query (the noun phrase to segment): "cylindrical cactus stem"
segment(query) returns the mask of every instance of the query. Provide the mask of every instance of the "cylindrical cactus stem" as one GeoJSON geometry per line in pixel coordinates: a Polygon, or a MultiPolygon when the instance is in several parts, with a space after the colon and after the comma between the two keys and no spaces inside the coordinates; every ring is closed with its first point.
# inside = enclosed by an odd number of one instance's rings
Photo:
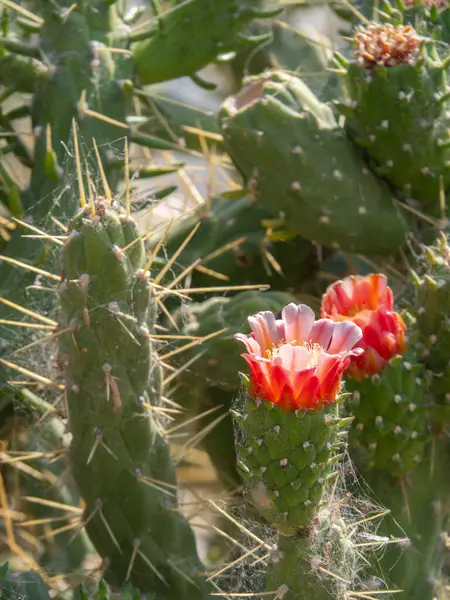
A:
{"type": "Polygon", "coordinates": [[[86,503],[84,524],[97,550],[109,566],[105,577],[116,585],[129,581],[142,590],[156,592],[161,599],[199,600],[208,597],[206,584],[199,574],[202,566],[198,557],[193,532],[177,507],[175,473],[162,427],[151,414],[151,407],[160,401],[162,382],[159,364],[151,346],[150,333],[154,321],[153,300],[149,274],[143,271],[145,260],[143,243],[131,218],[114,209],[105,201],[97,201],[94,210],[84,210],[72,220],[67,241],[62,250],[62,281],[59,288],[60,304],[60,360],[64,369],[69,428],[72,435],[71,458],[73,474],[86,503]],[[135,244],[125,251],[134,235],[135,244]]]}
{"type": "Polygon", "coordinates": [[[333,511],[323,510],[319,514],[315,522],[313,535],[279,536],[276,550],[272,556],[272,561],[268,568],[266,582],[267,590],[277,591],[276,599],[281,600],[338,600],[346,598],[346,588],[354,576],[356,565],[356,555],[353,544],[348,535],[344,520],[333,514],[333,511]]]}
{"type": "Polygon", "coordinates": [[[416,296],[414,300],[414,304],[411,308],[416,318],[417,340],[417,349],[422,361],[432,374],[432,387],[435,405],[433,413],[433,419],[434,429],[441,433],[450,420],[450,366],[449,362],[450,340],[450,248],[447,235],[442,234],[435,244],[424,248],[424,253],[417,268],[417,273],[414,273],[414,281],[416,288],[416,296]]]}
{"type": "Polygon", "coordinates": [[[436,60],[436,52],[423,47],[423,40],[412,26],[372,23],[359,29],[355,36],[355,59],[348,64],[346,81],[349,103],[341,107],[341,113],[346,116],[345,127],[352,140],[366,151],[376,172],[400,190],[407,198],[422,202],[436,216],[440,215],[439,193],[442,186],[446,189],[450,185],[449,150],[446,134],[449,125],[448,114],[449,91],[446,74],[447,64],[445,55],[442,61],[436,60]]]}
{"type": "Polygon", "coordinates": [[[356,462],[365,469],[374,469],[396,475],[403,475],[413,470],[422,458],[424,447],[428,440],[427,429],[430,418],[431,401],[429,395],[429,380],[423,366],[419,364],[413,348],[407,350],[406,339],[407,327],[401,315],[395,311],[393,292],[387,284],[387,278],[381,274],[371,274],[367,276],[350,276],[329,286],[322,299],[321,312],[323,317],[332,318],[338,322],[346,319],[351,320],[362,329],[363,336],[359,343],[364,350],[364,354],[354,358],[348,368],[349,378],[346,383],[346,391],[351,394],[347,402],[348,406],[355,418],[349,433],[349,440],[356,462]]]}
{"type": "Polygon", "coordinates": [[[292,303],[283,308],[280,320],[271,312],[262,312],[248,318],[253,332],[249,335],[237,334],[236,338],[246,345],[247,352],[243,355],[251,371],[244,400],[234,413],[238,425],[236,439],[239,468],[246,482],[247,496],[263,517],[278,529],[280,555],[270,568],[267,580],[267,590],[277,591],[278,597],[292,600],[306,597],[337,600],[345,598],[347,578],[327,576],[312,567],[312,562],[327,564],[326,551],[336,545],[351,554],[355,553],[344,532],[323,510],[329,500],[338,472],[337,466],[346,443],[345,427],[352,418],[340,418],[338,406],[342,375],[351,358],[361,353],[362,349],[352,349],[362,335],[360,328],[349,322],[335,323],[328,319],[315,320],[314,313],[309,307],[292,303]],[[308,582],[306,589],[299,582],[304,580],[308,582]]]}

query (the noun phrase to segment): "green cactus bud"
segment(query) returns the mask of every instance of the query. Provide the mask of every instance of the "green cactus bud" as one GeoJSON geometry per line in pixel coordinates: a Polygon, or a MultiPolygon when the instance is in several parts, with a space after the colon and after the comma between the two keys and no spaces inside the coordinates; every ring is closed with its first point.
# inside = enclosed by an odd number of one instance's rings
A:
{"type": "Polygon", "coordinates": [[[394,206],[388,189],[368,170],[335,120],[331,109],[317,99],[302,81],[284,73],[270,72],[252,80],[237,96],[225,101],[220,114],[222,132],[227,149],[236,165],[243,174],[258,201],[269,209],[278,208],[284,212],[290,227],[305,238],[326,246],[346,250],[376,254],[388,254],[396,251],[403,242],[405,234],[405,224],[394,206]]]}
{"type": "Polygon", "coordinates": [[[396,356],[380,373],[359,381],[347,380],[346,391],[353,393],[347,402],[349,410],[355,417],[349,432],[349,446],[353,452],[353,457],[359,465],[363,465],[366,470],[372,468],[398,475],[410,472],[419,464],[423,457],[424,447],[428,440],[427,429],[429,422],[431,403],[429,392],[430,382],[422,365],[413,362],[413,354],[409,353],[404,356],[396,356]]]}
{"type": "Polygon", "coordinates": [[[390,24],[372,24],[356,33],[355,39],[357,60],[348,67],[346,80],[350,104],[350,108],[346,112],[345,128],[354,142],[363,147],[373,162],[375,171],[400,190],[406,197],[421,201],[438,216],[440,191],[442,184],[446,190],[450,182],[450,170],[447,165],[450,155],[446,144],[448,124],[446,113],[448,108],[445,64],[439,64],[429,56],[419,56],[420,38],[412,27],[394,26],[390,24]],[[386,44],[390,46],[390,53],[385,53],[386,44]]]}
{"type": "Polygon", "coordinates": [[[119,209],[113,210],[105,200],[95,204],[95,215],[86,208],[71,221],[69,238],[62,250],[63,281],[59,289],[61,299],[60,328],[70,330],[59,336],[61,362],[64,368],[69,428],[72,435],[70,454],[73,474],[86,503],[84,521],[89,535],[99,553],[108,562],[107,579],[118,586],[128,581],[142,590],[158,593],[158,598],[195,600],[207,597],[206,585],[199,575],[201,567],[196,551],[194,535],[185,519],[177,512],[175,472],[161,428],[148,411],[150,405],[160,402],[162,381],[160,369],[150,344],[152,301],[148,274],[143,273],[145,254],[141,238],[135,238],[136,251],[130,254],[118,245],[128,243],[135,228],[130,218],[124,218],[119,209]]]}

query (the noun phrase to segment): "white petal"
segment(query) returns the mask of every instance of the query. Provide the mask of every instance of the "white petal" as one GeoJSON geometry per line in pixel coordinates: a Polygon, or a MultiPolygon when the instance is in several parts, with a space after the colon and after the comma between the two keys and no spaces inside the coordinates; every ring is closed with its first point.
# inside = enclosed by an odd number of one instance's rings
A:
{"type": "Polygon", "coordinates": [[[303,346],[293,346],[290,344],[285,344],[279,347],[279,355],[281,359],[283,367],[287,370],[294,371],[292,372],[300,371],[306,368],[311,358],[312,354],[310,350],[303,346]]]}
{"type": "Polygon", "coordinates": [[[309,335],[315,320],[315,315],[312,309],[306,305],[290,303],[282,311],[282,317],[285,327],[285,331],[286,341],[291,342],[295,342],[299,344],[309,340],[309,335]]]}
{"type": "Polygon", "coordinates": [[[234,335],[235,339],[245,344],[247,352],[254,354],[258,356],[262,356],[261,350],[260,346],[256,340],[251,336],[239,333],[234,335]]]}
{"type": "Polygon", "coordinates": [[[348,321],[345,321],[336,323],[333,335],[328,351],[329,354],[338,353],[351,350],[356,343],[362,338],[362,330],[352,322],[348,321]]]}
{"type": "Polygon", "coordinates": [[[279,342],[275,317],[273,313],[269,311],[262,311],[248,318],[249,325],[254,333],[255,337],[261,348],[262,353],[271,348],[279,342]]]}
{"type": "Polygon", "coordinates": [[[327,350],[333,335],[335,328],[336,324],[333,320],[324,318],[316,321],[313,326],[310,333],[310,341],[318,344],[325,350],[327,350]]]}

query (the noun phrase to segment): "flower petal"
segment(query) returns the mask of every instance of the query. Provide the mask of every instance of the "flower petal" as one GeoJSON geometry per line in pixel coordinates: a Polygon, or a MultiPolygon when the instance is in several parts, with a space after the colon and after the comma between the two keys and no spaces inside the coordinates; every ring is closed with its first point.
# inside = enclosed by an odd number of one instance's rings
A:
{"type": "Polygon", "coordinates": [[[271,350],[273,346],[277,344],[279,340],[278,335],[276,322],[274,314],[269,311],[262,311],[248,318],[249,324],[260,347],[263,354],[268,350],[271,350]]]}
{"type": "Polygon", "coordinates": [[[319,396],[320,384],[319,380],[314,373],[314,369],[310,369],[310,370],[297,374],[294,383],[295,396],[294,407],[297,408],[309,409],[315,407],[319,401],[319,396]]]}
{"type": "Polygon", "coordinates": [[[335,329],[333,333],[332,339],[328,348],[328,353],[338,353],[351,350],[359,340],[361,340],[363,333],[361,329],[351,321],[343,321],[335,324],[335,329]]]}
{"type": "Polygon", "coordinates": [[[316,321],[313,326],[310,332],[310,342],[319,344],[326,351],[328,348],[335,329],[335,323],[332,319],[324,318],[316,321]]]}
{"type": "Polygon", "coordinates": [[[285,340],[289,342],[295,342],[298,344],[308,340],[310,332],[315,320],[315,316],[313,310],[309,307],[302,304],[298,305],[291,303],[282,309],[282,319],[284,323],[285,335],[285,340]]]}
{"type": "Polygon", "coordinates": [[[259,346],[258,342],[251,336],[239,333],[234,335],[234,339],[241,342],[245,344],[247,352],[254,354],[258,356],[262,356],[260,345],[259,346]]]}
{"type": "Polygon", "coordinates": [[[342,383],[342,374],[350,362],[350,358],[348,356],[334,363],[334,364],[327,373],[321,383],[320,390],[321,401],[327,405],[332,404],[336,399],[340,391],[342,383]]]}
{"type": "Polygon", "coordinates": [[[307,348],[303,346],[294,346],[290,344],[283,344],[279,349],[279,356],[281,359],[281,363],[284,368],[293,371],[300,371],[307,368],[312,356],[312,352],[307,348]]]}

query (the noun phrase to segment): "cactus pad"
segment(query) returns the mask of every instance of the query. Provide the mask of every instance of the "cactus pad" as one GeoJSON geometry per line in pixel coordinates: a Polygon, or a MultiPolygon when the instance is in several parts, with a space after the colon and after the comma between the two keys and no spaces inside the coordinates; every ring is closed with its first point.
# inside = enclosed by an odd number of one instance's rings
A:
{"type": "Polygon", "coordinates": [[[388,189],[374,177],[355,151],[342,129],[338,127],[330,108],[318,100],[301,80],[281,72],[272,72],[253,79],[239,94],[224,103],[220,115],[222,132],[227,150],[258,201],[270,210],[278,209],[284,212],[290,227],[305,238],[330,247],[340,247],[345,250],[378,254],[393,253],[402,245],[405,233],[405,226],[394,205],[388,189]]]}

